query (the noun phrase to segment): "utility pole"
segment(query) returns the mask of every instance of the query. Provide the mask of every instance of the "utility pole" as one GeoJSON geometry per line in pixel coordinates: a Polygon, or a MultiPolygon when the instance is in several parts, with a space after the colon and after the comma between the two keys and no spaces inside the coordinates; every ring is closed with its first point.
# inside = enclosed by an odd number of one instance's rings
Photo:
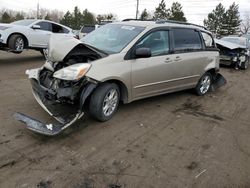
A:
{"type": "Polygon", "coordinates": [[[37,19],[39,19],[39,2],[38,0],[37,7],[37,19]]]}
{"type": "Polygon", "coordinates": [[[136,11],[136,19],[138,19],[139,9],[138,11],[139,5],[139,0],[137,0],[136,11]]]}

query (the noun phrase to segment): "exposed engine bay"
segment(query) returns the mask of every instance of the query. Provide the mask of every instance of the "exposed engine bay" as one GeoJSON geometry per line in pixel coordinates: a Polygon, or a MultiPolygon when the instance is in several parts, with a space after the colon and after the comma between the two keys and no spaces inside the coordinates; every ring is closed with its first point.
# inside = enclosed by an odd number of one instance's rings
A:
{"type": "MultiPolygon", "coordinates": [[[[58,56],[57,50],[53,48],[49,50],[50,55],[45,63],[41,68],[29,70],[26,71],[29,77],[32,87],[33,94],[38,103],[52,116],[60,123],[59,125],[45,124],[21,113],[17,113],[13,116],[18,120],[27,124],[27,128],[39,133],[47,135],[56,135],[82,117],[84,113],[84,105],[87,98],[98,84],[97,81],[93,80],[84,76],[86,72],[91,65],[91,62],[107,56],[108,55],[76,40],[75,39],[70,40],[70,44],[72,44],[72,40],[75,40],[75,46],[71,49],[69,51],[65,57],[58,56]],[[52,52],[57,54],[53,56],[52,52]]],[[[64,45],[67,45],[67,41],[63,41],[64,45]]],[[[51,45],[53,46],[53,40],[51,45]]]]}
{"type": "Polygon", "coordinates": [[[81,91],[85,85],[89,82],[86,77],[83,77],[77,80],[64,80],[56,78],[53,76],[55,72],[69,66],[80,63],[89,63],[92,61],[94,61],[103,57],[95,52],[89,50],[89,49],[82,45],[78,46],[77,46],[66,56],[62,62],[52,62],[48,60],[46,62],[41,70],[38,78],[41,85],[42,86],[48,89],[46,97],[46,99],[57,102],[72,104],[75,104],[79,99],[80,95],[79,91],[81,91]]]}

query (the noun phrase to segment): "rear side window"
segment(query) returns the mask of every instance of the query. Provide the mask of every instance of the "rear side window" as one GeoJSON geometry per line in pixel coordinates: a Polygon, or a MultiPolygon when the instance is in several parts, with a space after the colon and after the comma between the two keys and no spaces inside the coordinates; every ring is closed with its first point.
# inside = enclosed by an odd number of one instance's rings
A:
{"type": "Polygon", "coordinates": [[[206,48],[215,48],[215,47],[212,36],[210,34],[203,32],[201,32],[205,45],[206,48]]]}
{"type": "Polygon", "coordinates": [[[35,25],[39,25],[41,28],[41,30],[50,31],[51,31],[51,24],[47,22],[40,22],[35,25]]]}
{"type": "Polygon", "coordinates": [[[173,29],[174,43],[174,50],[180,51],[191,50],[197,50],[202,49],[202,46],[200,36],[198,32],[192,29],[183,29],[179,28],[181,29],[173,29]]]}
{"type": "Polygon", "coordinates": [[[65,31],[63,27],[59,25],[52,23],[52,32],[55,33],[65,33],[65,31]]]}
{"type": "Polygon", "coordinates": [[[155,31],[146,36],[139,44],[137,44],[136,48],[150,48],[151,50],[152,56],[155,56],[167,54],[169,51],[169,32],[167,31],[155,31]]]}
{"type": "Polygon", "coordinates": [[[69,33],[69,30],[63,27],[63,32],[65,33],[69,33]]]}

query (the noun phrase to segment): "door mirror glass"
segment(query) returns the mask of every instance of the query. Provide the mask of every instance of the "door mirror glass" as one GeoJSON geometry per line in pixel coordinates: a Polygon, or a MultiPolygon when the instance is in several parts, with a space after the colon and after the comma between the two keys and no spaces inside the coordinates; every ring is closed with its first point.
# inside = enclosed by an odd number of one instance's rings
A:
{"type": "Polygon", "coordinates": [[[151,49],[149,48],[138,48],[137,50],[136,48],[135,54],[136,58],[146,58],[151,57],[151,49]]]}
{"type": "Polygon", "coordinates": [[[34,25],[33,24],[32,29],[41,29],[41,26],[39,25],[34,25]]]}

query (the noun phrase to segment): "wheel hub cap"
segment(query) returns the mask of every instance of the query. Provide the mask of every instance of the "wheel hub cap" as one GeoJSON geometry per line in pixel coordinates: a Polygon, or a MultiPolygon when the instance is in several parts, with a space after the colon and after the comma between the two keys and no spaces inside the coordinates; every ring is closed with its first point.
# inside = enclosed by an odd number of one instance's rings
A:
{"type": "Polygon", "coordinates": [[[209,89],[211,82],[211,80],[209,76],[206,76],[202,79],[201,83],[200,92],[203,94],[205,94],[209,89]]]}
{"type": "Polygon", "coordinates": [[[113,89],[109,91],[106,95],[104,99],[103,106],[103,112],[105,116],[109,116],[113,113],[117,106],[118,102],[118,94],[116,90],[114,89],[113,89]]]}
{"type": "Polygon", "coordinates": [[[18,38],[16,41],[15,45],[16,49],[16,51],[22,51],[24,47],[24,40],[22,38],[18,38]]]}

